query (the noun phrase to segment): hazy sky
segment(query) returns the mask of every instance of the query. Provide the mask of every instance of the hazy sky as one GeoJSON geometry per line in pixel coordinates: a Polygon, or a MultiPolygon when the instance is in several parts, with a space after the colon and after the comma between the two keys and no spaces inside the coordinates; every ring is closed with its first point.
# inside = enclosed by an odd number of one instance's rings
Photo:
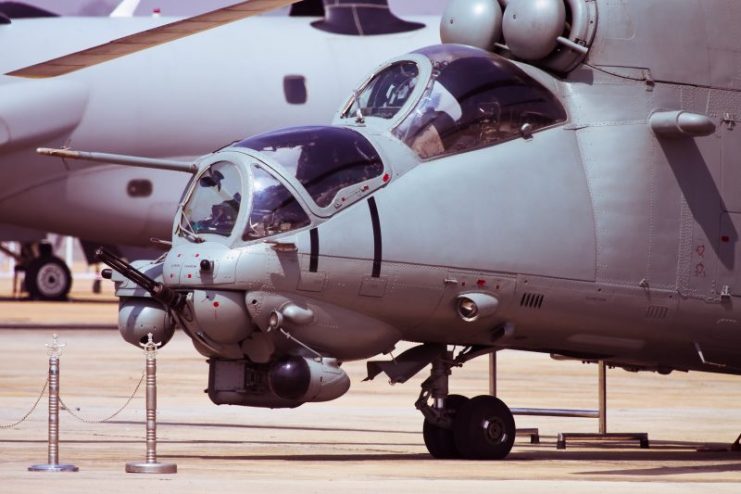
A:
{"type": "MultiPolygon", "coordinates": [[[[235,0],[141,0],[136,15],[149,15],[156,8],[160,8],[162,15],[184,16],[192,15],[235,3],[239,3],[235,0]]],[[[118,0],[19,0],[64,15],[107,15],[118,4],[118,0]]],[[[448,0],[390,0],[389,2],[394,12],[400,15],[429,14],[441,14],[448,0]]]]}

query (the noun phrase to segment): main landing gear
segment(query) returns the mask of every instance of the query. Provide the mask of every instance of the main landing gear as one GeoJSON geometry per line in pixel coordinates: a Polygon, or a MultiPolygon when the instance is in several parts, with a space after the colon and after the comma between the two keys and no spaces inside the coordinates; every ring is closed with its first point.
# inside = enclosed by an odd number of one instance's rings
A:
{"type": "Polygon", "coordinates": [[[516,432],[515,421],[509,408],[500,400],[492,396],[482,395],[470,399],[460,395],[448,394],[448,381],[452,366],[459,366],[468,359],[463,354],[454,359],[452,353],[446,350],[432,361],[431,375],[422,384],[422,390],[415,406],[424,414],[423,434],[426,447],[433,457],[444,459],[460,458],[471,459],[502,459],[508,455],[514,443],[516,432]]]}

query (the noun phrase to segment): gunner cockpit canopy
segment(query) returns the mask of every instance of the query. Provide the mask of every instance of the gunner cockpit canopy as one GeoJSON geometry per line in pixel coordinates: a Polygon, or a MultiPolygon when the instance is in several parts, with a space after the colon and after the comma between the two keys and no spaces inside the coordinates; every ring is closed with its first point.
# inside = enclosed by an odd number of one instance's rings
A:
{"type": "Polygon", "coordinates": [[[383,174],[384,167],[380,157],[369,141],[356,131],[347,128],[327,126],[308,126],[280,130],[254,136],[240,142],[235,146],[250,148],[276,161],[291,175],[299,181],[319,208],[329,207],[342,190],[378,177],[383,174]]]}

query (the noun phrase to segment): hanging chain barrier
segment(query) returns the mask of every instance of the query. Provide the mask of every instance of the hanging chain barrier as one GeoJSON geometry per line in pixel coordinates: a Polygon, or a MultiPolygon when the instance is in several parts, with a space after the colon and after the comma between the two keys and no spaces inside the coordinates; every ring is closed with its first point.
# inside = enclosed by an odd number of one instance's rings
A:
{"type": "Polygon", "coordinates": [[[126,409],[138,392],[146,376],[146,371],[143,371],[142,375],[134,390],[128,398],[124,405],[111,415],[103,419],[97,420],[86,418],[77,413],[62,400],[61,396],[59,397],[59,401],[63,408],[65,410],[74,418],[83,423],[94,424],[104,423],[113,419],[126,409]]]}
{"type": "MultiPolygon", "coordinates": [[[[86,418],[77,413],[62,400],[61,396],[56,397],[58,404],[74,418],[84,423],[95,424],[108,422],[125,410],[135,397],[146,377],[146,369],[145,369],[134,389],[122,407],[111,415],[103,419],[95,420],[86,418]]],[[[37,408],[49,387],[50,379],[47,375],[46,380],[38,397],[28,412],[21,417],[18,421],[10,424],[0,424],[0,430],[13,428],[26,421],[37,408]]],[[[53,334],[53,344],[45,346],[51,348],[50,352],[58,358],[61,353],[61,349],[65,345],[57,343],[57,335],[53,334]]]]}
{"type": "Polygon", "coordinates": [[[35,402],[30,409],[22,418],[15,422],[11,424],[3,425],[5,424],[0,424],[0,429],[9,429],[17,426],[26,421],[33,412],[35,411],[46,392],[49,382],[48,376],[38,397],[35,402]]]}

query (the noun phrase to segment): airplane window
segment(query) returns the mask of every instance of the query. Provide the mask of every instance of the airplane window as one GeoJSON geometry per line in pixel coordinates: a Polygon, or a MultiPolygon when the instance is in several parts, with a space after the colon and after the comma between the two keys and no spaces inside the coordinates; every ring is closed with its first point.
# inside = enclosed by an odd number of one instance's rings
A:
{"type": "Polygon", "coordinates": [[[305,104],[308,98],[305,77],[301,75],[285,75],[283,82],[284,95],[287,102],[294,105],[305,104]]]}
{"type": "Polygon", "coordinates": [[[358,109],[363,117],[369,116],[390,119],[397,113],[406,102],[411,94],[417,82],[418,72],[417,64],[408,60],[391,65],[372,77],[370,81],[355,95],[349,108],[343,113],[342,118],[355,118],[358,114],[358,109]]]}
{"type": "Polygon", "coordinates": [[[510,62],[494,54],[461,45],[445,45],[441,47],[432,47],[418,51],[430,57],[433,64],[432,84],[428,86],[416,107],[402,123],[392,132],[410,147],[423,159],[463,152],[491,145],[521,136],[521,128],[528,123],[532,132],[566,120],[566,113],[557,98],[549,91],[510,62]]]}
{"type": "Polygon", "coordinates": [[[223,236],[230,236],[238,215],[241,201],[241,179],[238,169],[234,164],[227,162],[217,162],[202,173],[195,182],[194,189],[183,209],[179,231],[181,236],[194,237],[200,234],[215,234],[223,236]]]}
{"type": "Polygon", "coordinates": [[[329,127],[313,126],[286,129],[251,137],[237,144],[237,146],[246,147],[259,151],[276,160],[289,172],[293,174],[306,189],[319,207],[326,207],[330,205],[341,189],[378,177],[383,173],[384,167],[380,157],[367,139],[353,130],[342,127],[329,127]]]}
{"type": "Polygon", "coordinates": [[[127,194],[131,197],[147,197],[151,195],[153,191],[153,185],[151,181],[146,179],[135,179],[128,182],[127,187],[127,194]]]}
{"type": "Polygon", "coordinates": [[[256,240],[268,236],[290,231],[310,225],[310,219],[299,203],[286,187],[275,178],[259,166],[253,166],[252,171],[252,200],[249,220],[242,237],[244,241],[256,240]]]}

